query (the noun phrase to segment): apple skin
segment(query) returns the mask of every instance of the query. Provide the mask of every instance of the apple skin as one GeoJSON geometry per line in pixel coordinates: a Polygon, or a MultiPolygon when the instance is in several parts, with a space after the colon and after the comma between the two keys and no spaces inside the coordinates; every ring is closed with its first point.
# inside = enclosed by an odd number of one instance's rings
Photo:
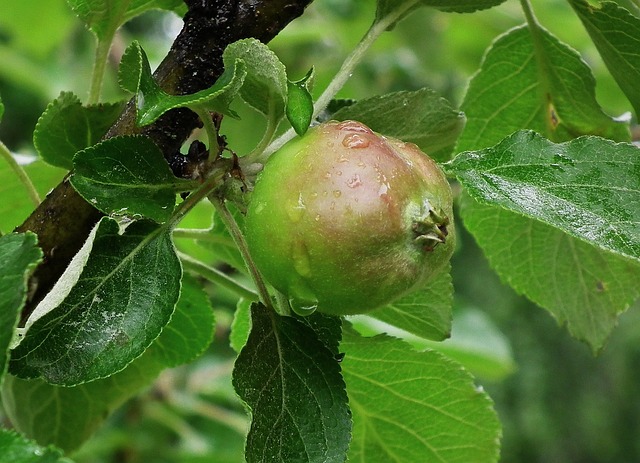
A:
{"type": "Polygon", "coordinates": [[[245,232],[249,250],[257,268],[268,282],[289,299],[294,310],[301,312],[317,310],[334,316],[364,313],[390,303],[399,297],[425,284],[444,267],[452,255],[455,245],[451,189],[444,174],[437,164],[414,145],[376,134],[363,124],[353,121],[330,121],[311,128],[303,137],[292,140],[271,156],[257,180],[250,200],[245,222],[245,232]]]}

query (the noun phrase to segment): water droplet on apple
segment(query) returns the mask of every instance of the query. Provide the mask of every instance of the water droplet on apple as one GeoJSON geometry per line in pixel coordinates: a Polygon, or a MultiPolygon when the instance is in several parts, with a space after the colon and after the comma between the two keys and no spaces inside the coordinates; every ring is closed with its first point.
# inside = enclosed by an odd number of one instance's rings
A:
{"type": "Polygon", "coordinates": [[[353,132],[373,134],[374,132],[368,127],[357,121],[348,120],[342,122],[337,125],[337,129],[347,131],[353,132]]]}
{"type": "Polygon", "coordinates": [[[304,214],[306,210],[306,206],[303,200],[302,195],[299,195],[296,202],[290,202],[287,206],[286,210],[288,216],[291,221],[295,223],[300,221],[304,214]]]}
{"type": "Polygon", "coordinates": [[[354,149],[361,149],[366,148],[370,145],[370,141],[366,138],[362,136],[357,133],[352,133],[344,137],[342,141],[342,145],[347,148],[354,149]]]}
{"type": "Polygon", "coordinates": [[[356,188],[362,185],[363,183],[359,175],[355,173],[347,182],[347,186],[350,188],[356,188]]]}
{"type": "Polygon", "coordinates": [[[294,243],[292,253],[294,268],[297,273],[303,277],[308,277],[311,275],[311,271],[310,260],[308,250],[304,242],[297,241],[299,242],[294,243]]]}

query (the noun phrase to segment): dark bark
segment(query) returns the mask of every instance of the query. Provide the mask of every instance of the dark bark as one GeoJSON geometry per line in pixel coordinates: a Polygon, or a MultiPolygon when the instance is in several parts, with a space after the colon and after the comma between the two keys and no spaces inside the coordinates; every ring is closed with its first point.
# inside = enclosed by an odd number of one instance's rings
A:
{"type": "MultiPolygon", "coordinates": [[[[154,74],[160,86],[169,94],[188,94],[210,87],[223,72],[222,54],[227,45],[240,39],[252,37],[265,42],[269,41],[292,20],[301,15],[305,8],[313,0],[184,0],[189,9],[185,16],[183,29],[174,42],[168,54],[154,74]]],[[[23,224],[17,228],[16,232],[33,231],[38,235],[39,244],[44,253],[44,260],[32,277],[30,298],[23,313],[23,321],[54,284],[85,240],[93,226],[100,218],[102,214],[81,198],[66,179],[55,188],[23,224]]],[[[153,124],[141,130],[134,123],[134,105],[131,101],[104,138],[141,132],[150,137],[159,147],[169,162],[178,151],[188,136],[200,123],[195,114],[186,109],[171,110],[153,124]]]]}

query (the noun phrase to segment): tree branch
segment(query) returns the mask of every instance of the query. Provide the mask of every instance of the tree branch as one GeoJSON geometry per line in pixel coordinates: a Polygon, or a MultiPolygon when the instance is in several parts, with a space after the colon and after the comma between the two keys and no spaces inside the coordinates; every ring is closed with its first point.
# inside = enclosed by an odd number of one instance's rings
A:
{"type": "MultiPolygon", "coordinates": [[[[167,56],[159,66],[154,75],[161,88],[169,94],[187,94],[211,87],[223,71],[222,54],[227,45],[241,39],[253,37],[267,43],[291,21],[302,14],[305,8],[313,0],[184,0],[189,9],[185,16],[183,29],[174,42],[167,56]]],[[[44,261],[37,269],[31,280],[32,291],[23,314],[23,322],[66,268],[71,259],[82,245],[94,224],[99,220],[102,214],[81,198],[70,185],[67,177],[53,190],[23,224],[16,228],[16,232],[33,231],[38,235],[40,246],[44,253],[44,261]]],[[[153,124],[140,130],[135,124],[135,104],[131,100],[118,120],[104,137],[141,133],[147,135],[158,145],[169,162],[193,130],[200,125],[198,117],[188,109],[171,110],[153,124]]]]}

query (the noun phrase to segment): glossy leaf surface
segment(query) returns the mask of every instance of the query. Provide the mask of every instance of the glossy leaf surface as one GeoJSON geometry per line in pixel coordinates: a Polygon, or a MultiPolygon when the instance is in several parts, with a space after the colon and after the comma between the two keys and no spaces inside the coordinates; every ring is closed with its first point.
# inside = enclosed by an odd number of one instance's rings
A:
{"type": "MultiPolygon", "coordinates": [[[[595,133],[618,140],[628,140],[627,126],[605,115],[595,101],[594,81],[589,70],[576,53],[543,29],[530,30],[523,27],[513,29],[497,39],[486,54],[481,69],[472,80],[462,106],[469,120],[458,143],[458,151],[475,151],[495,145],[522,127],[532,129],[555,142],[568,140],[582,134],[595,133]]],[[[633,283],[636,264],[601,249],[597,243],[589,244],[560,230],[500,207],[486,206],[469,201],[464,203],[462,214],[465,226],[473,235],[502,279],[530,299],[548,310],[562,323],[566,322],[571,333],[589,344],[595,352],[601,348],[617,317],[637,296],[637,284],[633,283]],[[617,270],[626,276],[615,277],[617,270]]],[[[533,169],[549,170],[554,175],[565,168],[560,158],[533,169]]],[[[595,153],[590,153],[597,163],[606,163],[606,159],[595,153]]],[[[531,195],[532,207],[539,208],[538,197],[531,195]]],[[[593,210],[598,210],[598,199],[593,201],[593,210]]],[[[588,163],[584,163],[576,169],[588,169],[588,163]]],[[[599,141],[605,146],[613,142],[599,141]]],[[[606,169],[614,169],[610,163],[606,169]]],[[[610,226],[618,226],[616,221],[610,226]]]]}
{"type": "Polygon", "coordinates": [[[157,222],[164,222],[171,216],[175,204],[177,192],[188,190],[192,183],[174,176],[159,149],[149,138],[142,136],[124,136],[111,138],[99,144],[79,152],[74,158],[74,172],[71,178],[72,185],[86,200],[105,213],[132,216],[138,215],[149,218],[157,222]]]}
{"type": "Polygon", "coordinates": [[[585,137],[561,144],[555,144],[532,132],[516,132],[494,147],[478,151],[461,153],[449,165],[450,171],[455,174],[472,197],[486,204],[496,205],[558,228],[568,234],[609,251],[640,261],[640,149],[632,144],[616,143],[596,137],[585,137]]]}
{"type": "Polygon", "coordinates": [[[53,384],[70,386],[109,376],[121,370],[142,354],[157,337],[171,318],[180,290],[181,267],[168,231],[150,222],[138,222],[131,224],[122,234],[117,221],[104,217],[97,226],[90,253],[83,268],[77,260],[71,263],[68,272],[81,272],[74,284],[63,276],[51,293],[41,304],[52,306],[33,322],[21,344],[13,352],[10,372],[24,378],[42,377],[53,384]]]}
{"type": "Polygon", "coordinates": [[[183,283],[181,294],[171,321],[144,354],[121,371],[109,377],[72,387],[53,386],[40,379],[25,380],[10,376],[3,391],[3,401],[13,424],[23,433],[40,442],[52,443],[66,451],[74,450],[87,440],[112,412],[129,398],[151,383],[162,370],[193,360],[205,350],[212,339],[214,324],[213,313],[205,293],[188,277],[183,283]]]}
{"type": "Polygon", "coordinates": [[[265,461],[282,462],[344,462],[350,438],[351,422],[344,383],[340,373],[340,367],[332,352],[309,326],[293,318],[280,316],[260,305],[255,304],[252,308],[252,329],[247,342],[236,362],[233,377],[234,388],[252,411],[252,424],[247,438],[246,457],[248,463],[265,461]]]}

